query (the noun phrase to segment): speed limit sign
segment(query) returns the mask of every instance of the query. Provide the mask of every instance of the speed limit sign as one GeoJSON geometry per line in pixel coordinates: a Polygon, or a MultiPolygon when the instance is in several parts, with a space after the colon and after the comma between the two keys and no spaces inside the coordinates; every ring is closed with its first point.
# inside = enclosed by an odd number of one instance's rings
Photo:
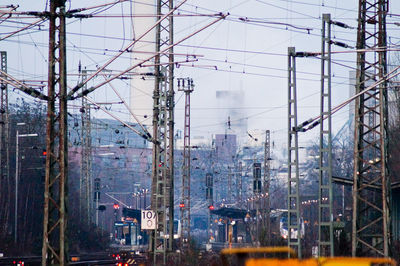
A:
{"type": "Polygon", "coordinates": [[[142,210],[141,212],[142,216],[141,223],[141,229],[144,230],[152,230],[156,229],[156,223],[157,221],[155,212],[151,210],[142,210]]]}

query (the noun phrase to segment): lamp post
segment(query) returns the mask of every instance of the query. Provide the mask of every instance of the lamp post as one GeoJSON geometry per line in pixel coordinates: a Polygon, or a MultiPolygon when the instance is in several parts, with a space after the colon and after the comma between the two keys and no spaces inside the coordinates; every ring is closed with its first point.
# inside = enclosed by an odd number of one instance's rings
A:
{"type": "MultiPolygon", "coordinates": [[[[35,137],[39,135],[35,133],[33,134],[19,134],[19,132],[17,128],[16,135],[16,159],[15,186],[15,208],[14,227],[14,239],[15,245],[17,242],[18,220],[18,192],[19,174],[19,138],[22,137],[35,137]]],[[[21,126],[26,124],[25,123],[17,123],[17,126],[21,126]]]]}

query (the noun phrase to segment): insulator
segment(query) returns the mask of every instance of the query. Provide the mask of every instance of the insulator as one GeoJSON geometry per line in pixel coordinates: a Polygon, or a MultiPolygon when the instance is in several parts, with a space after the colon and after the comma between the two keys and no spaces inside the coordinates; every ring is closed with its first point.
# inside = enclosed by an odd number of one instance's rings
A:
{"type": "Polygon", "coordinates": [[[337,26],[344,28],[353,28],[351,27],[346,24],[342,22],[335,21],[331,21],[331,23],[337,26]]]}

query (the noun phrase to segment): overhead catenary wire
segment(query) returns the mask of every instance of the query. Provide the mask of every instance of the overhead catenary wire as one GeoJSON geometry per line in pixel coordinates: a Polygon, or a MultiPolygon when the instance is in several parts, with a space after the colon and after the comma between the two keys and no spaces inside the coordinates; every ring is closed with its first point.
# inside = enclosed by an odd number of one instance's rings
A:
{"type": "Polygon", "coordinates": [[[84,96],[82,97],[91,103],[113,118],[118,121],[131,130],[146,140],[156,144],[159,142],[153,138],[147,131],[147,133],[143,133],[134,128],[130,125],[113,114],[107,110],[102,106],[98,104],[94,101],[88,97],[84,96]]]}
{"type": "Polygon", "coordinates": [[[8,84],[25,93],[35,98],[37,98],[43,100],[48,100],[48,96],[46,96],[46,95],[31,87],[30,87],[23,83],[18,80],[7,73],[1,70],[0,69],[0,73],[3,75],[0,75],[0,80],[8,84]],[[4,75],[5,77],[1,76],[4,75]]]}
{"type": "MultiPolygon", "coordinates": [[[[121,96],[111,83],[108,83],[108,84],[119,98],[124,105],[132,116],[136,121],[138,124],[146,134],[147,135],[151,137],[151,135],[147,129],[143,126],[137,117],[133,112],[126,102],[121,96]]],[[[106,81],[106,78],[104,74],[103,76],[106,81]]]]}
{"type": "Polygon", "coordinates": [[[190,38],[200,32],[216,23],[222,19],[224,19],[226,15],[221,14],[221,17],[208,24],[204,26],[200,29],[189,35],[178,41],[173,44],[169,45],[164,49],[160,51],[138,63],[130,67],[126,70],[121,72],[120,73],[115,75],[109,79],[101,83],[86,90],[75,96],[72,96],[74,91],[75,90],[71,90],[68,96],[68,98],[73,100],[86,95],[90,93],[100,87],[115,79],[116,79],[132,70],[133,69],[140,66],[144,63],[154,58],[159,54],[162,55],[160,54],[168,53],[169,49],[190,38]]]}
{"type": "Polygon", "coordinates": [[[42,18],[38,20],[37,20],[34,22],[13,32],[10,33],[4,37],[0,38],[0,41],[2,41],[18,33],[33,27],[38,25],[40,23],[46,21],[44,20],[48,20],[46,18],[42,18]]]}
{"type": "MultiPolygon", "coordinates": [[[[362,91],[356,94],[347,100],[337,106],[333,108],[331,113],[332,115],[345,106],[354,100],[361,95],[375,88],[379,85],[386,81],[387,81],[399,75],[400,71],[396,73],[393,72],[396,72],[399,68],[400,70],[400,66],[397,66],[397,67],[387,74],[381,79],[373,84],[362,91]]],[[[304,132],[309,130],[315,127],[320,124],[321,115],[314,117],[307,120],[299,125],[294,129],[299,132],[304,132]],[[306,128],[304,127],[309,126],[306,128]]],[[[329,116],[323,116],[321,120],[325,120],[329,116]]]]}
{"type": "Polygon", "coordinates": [[[184,3],[188,0],[184,0],[164,15],[153,25],[140,36],[138,38],[133,41],[115,56],[108,61],[94,73],[83,82],[74,87],[68,94],[68,98],[71,98],[75,92],[76,92],[81,88],[89,81],[113,62],[120,56],[127,51],[140,40],[142,39],[158,25],[184,3]]]}
{"type": "MultiPolygon", "coordinates": [[[[287,54],[283,55],[286,56],[286,55],[287,54]]],[[[118,2],[120,2],[119,0],[118,2]]]]}

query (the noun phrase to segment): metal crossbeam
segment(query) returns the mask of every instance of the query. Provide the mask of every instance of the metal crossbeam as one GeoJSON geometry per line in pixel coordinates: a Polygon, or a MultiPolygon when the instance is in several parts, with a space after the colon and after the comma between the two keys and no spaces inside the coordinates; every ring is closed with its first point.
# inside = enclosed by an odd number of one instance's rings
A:
{"type": "Polygon", "coordinates": [[[68,260],[67,251],[67,240],[65,234],[67,215],[66,205],[67,185],[67,168],[68,164],[67,155],[67,99],[66,68],[65,19],[65,0],[50,0],[49,27],[49,56],[48,93],[47,117],[46,148],[47,152],[46,157],[45,189],[44,200],[44,222],[42,256],[42,265],[66,265],[68,260]],[[57,114],[55,106],[60,107],[57,114]]]}
{"type": "Polygon", "coordinates": [[[301,258],[302,252],[301,253],[300,222],[300,211],[299,188],[298,142],[297,121],[297,99],[296,76],[296,55],[294,47],[289,47],[288,50],[288,246],[296,250],[299,258],[301,258]],[[292,233],[296,231],[297,233],[296,239],[292,233]]]}
{"type": "Polygon", "coordinates": [[[332,216],[332,138],[331,129],[332,125],[331,108],[331,19],[330,14],[323,14],[322,25],[321,69],[320,120],[320,125],[319,160],[319,187],[318,234],[318,252],[319,256],[334,256],[332,216]]]}
{"type": "MultiPolygon", "coordinates": [[[[390,182],[387,165],[387,143],[388,113],[387,82],[383,82],[374,89],[363,94],[356,99],[355,108],[354,172],[353,195],[353,217],[352,256],[389,256],[390,240],[390,182]],[[371,190],[370,187],[379,187],[379,190],[371,190]]],[[[356,94],[362,91],[372,82],[384,78],[387,72],[386,45],[386,16],[388,9],[388,0],[359,0],[359,9],[357,43],[357,49],[378,49],[374,52],[366,53],[360,50],[357,54],[356,94]]]]}

